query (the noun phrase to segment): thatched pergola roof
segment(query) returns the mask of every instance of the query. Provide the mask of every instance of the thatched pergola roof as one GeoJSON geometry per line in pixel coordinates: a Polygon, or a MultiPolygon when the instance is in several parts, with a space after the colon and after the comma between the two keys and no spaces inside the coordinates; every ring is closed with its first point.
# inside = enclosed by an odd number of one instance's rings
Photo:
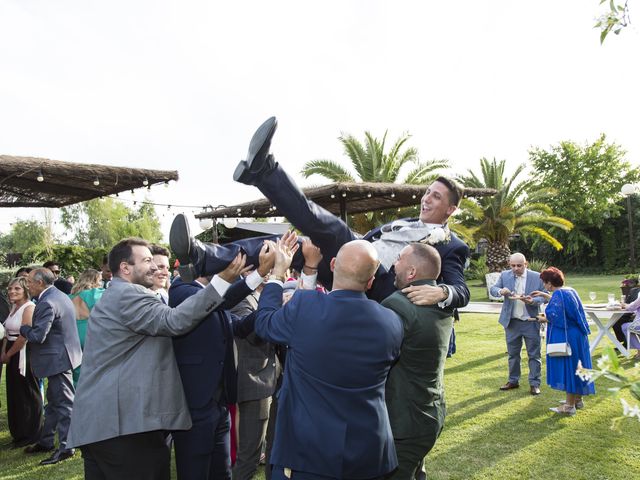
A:
{"type": "Polygon", "coordinates": [[[58,161],[41,158],[0,155],[0,207],[60,207],[126,191],[178,179],[178,171],[155,170],[58,161]]]}
{"type": "MultiPolygon", "coordinates": [[[[413,185],[389,183],[348,183],[344,182],[303,189],[306,197],[345,220],[347,215],[393,208],[398,208],[418,205],[425,190],[424,185],[413,185]]],[[[263,199],[231,206],[222,206],[197,214],[196,218],[253,218],[283,216],[271,204],[267,199],[263,199]]],[[[496,191],[492,189],[483,189],[469,188],[464,190],[467,197],[494,195],[496,191]]]]}

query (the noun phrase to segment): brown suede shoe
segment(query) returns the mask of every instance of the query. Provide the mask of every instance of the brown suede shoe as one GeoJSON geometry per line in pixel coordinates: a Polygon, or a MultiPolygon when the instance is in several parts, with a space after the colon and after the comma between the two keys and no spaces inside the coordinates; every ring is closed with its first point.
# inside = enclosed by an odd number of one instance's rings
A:
{"type": "Polygon", "coordinates": [[[500,389],[500,390],[504,391],[508,390],[515,389],[519,388],[519,384],[515,384],[510,382],[507,382],[507,383],[501,386],[500,389]]]}

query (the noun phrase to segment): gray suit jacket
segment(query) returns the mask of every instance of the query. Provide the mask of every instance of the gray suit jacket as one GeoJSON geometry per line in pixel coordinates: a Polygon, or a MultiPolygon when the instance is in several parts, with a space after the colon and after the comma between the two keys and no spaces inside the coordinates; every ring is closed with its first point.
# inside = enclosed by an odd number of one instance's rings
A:
{"type": "MultiPolygon", "coordinates": [[[[502,272],[496,284],[491,287],[490,290],[492,296],[499,297],[498,291],[503,288],[508,288],[512,293],[515,288],[515,276],[511,270],[507,270],[502,272]]],[[[532,271],[528,269],[526,271],[526,279],[524,293],[527,295],[536,290],[541,291],[545,291],[539,272],[532,271]]],[[[504,301],[498,322],[506,328],[511,320],[514,303],[509,297],[504,297],[504,301]]],[[[539,311],[539,307],[545,300],[541,297],[535,297],[532,305],[525,305],[527,313],[531,317],[535,317],[539,311]]]]}
{"type": "MultiPolygon", "coordinates": [[[[270,397],[275,391],[277,377],[281,371],[276,355],[276,346],[259,338],[254,332],[245,338],[235,338],[238,361],[237,401],[241,402],[261,399],[270,397]]],[[[257,309],[258,302],[252,293],[230,311],[241,317],[246,316],[257,309]]]]}
{"type": "Polygon", "coordinates": [[[211,284],[173,309],[164,304],[148,289],[115,277],[110,286],[93,309],[89,318],[82,371],[75,398],[68,443],[68,447],[84,445],[119,436],[157,430],[182,430],[191,428],[191,421],[176,361],[174,356],[171,337],[187,333],[224,301],[211,284]]]}
{"type": "Polygon", "coordinates": [[[27,339],[29,343],[31,365],[34,375],[39,378],[43,378],[58,374],[77,367],[82,361],[82,354],[77,327],[75,311],[73,304],[66,294],[52,286],[40,294],[34,312],[31,326],[23,325],[20,330],[21,335],[27,339]]]}

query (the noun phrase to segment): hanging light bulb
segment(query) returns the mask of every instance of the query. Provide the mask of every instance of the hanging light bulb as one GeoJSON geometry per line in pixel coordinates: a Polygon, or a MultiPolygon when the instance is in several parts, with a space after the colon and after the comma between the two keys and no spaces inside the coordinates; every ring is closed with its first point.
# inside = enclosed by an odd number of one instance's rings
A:
{"type": "Polygon", "coordinates": [[[346,192],[343,192],[342,195],[343,199],[344,198],[347,196],[346,192]]]}
{"type": "Polygon", "coordinates": [[[43,182],[44,180],[44,179],[41,168],[40,170],[39,168],[38,173],[38,174],[36,178],[38,182],[43,182]]]}
{"type": "Polygon", "coordinates": [[[224,226],[229,229],[232,229],[236,227],[238,223],[238,220],[235,218],[225,218],[223,221],[224,226]]]}
{"type": "Polygon", "coordinates": [[[416,195],[414,193],[412,196],[412,199],[416,199],[416,195]]]}
{"type": "Polygon", "coordinates": [[[201,218],[199,221],[199,225],[203,230],[207,230],[213,227],[213,219],[211,218],[201,218]]]}
{"type": "Polygon", "coordinates": [[[367,198],[371,198],[372,194],[370,192],[368,193],[367,194],[367,198]]]}
{"type": "Polygon", "coordinates": [[[391,198],[395,198],[395,194],[392,192],[390,196],[391,198]]]}
{"type": "Polygon", "coordinates": [[[330,196],[333,200],[335,198],[335,194],[332,193],[330,196]]]}
{"type": "Polygon", "coordinates": [[[95,186],[99,186],[100,184],[99,178],[96,176],[93,182],[94,187],[95,186]]]}
{"type": "Polygon", "coordinates": [[[147,186],[149,183],[148,179],[146,178],[148,177],[144,177],[143,182],[142,180],[142,185],[145,186],[147,186]]]}

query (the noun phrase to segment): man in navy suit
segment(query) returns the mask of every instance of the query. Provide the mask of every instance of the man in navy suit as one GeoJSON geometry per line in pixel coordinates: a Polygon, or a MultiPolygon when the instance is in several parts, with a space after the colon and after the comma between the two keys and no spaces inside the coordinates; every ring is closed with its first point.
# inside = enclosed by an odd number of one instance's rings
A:
{"type": "Polygon", "coordinates": [[[57,429],[58,435],[59,447],[50,457],[42,461],[42,465],[54,464],[74,455],[74,450],[66,446],[75,391],[72,380],[72,370],[81,364],[82,355],[76,321],[75,309],[69,297],[54,287],[55,275],[49,268],[37,268],[30,272],[27,278],[30,296],[38,298],[31,326],[25,325],[21,326],[20,333],[29,343],[32,371],[37,378],[48,378],[47,397],[44,426],[38,443],[26,448],[25,453],[36,453],[54,450],[54,437],[57,429]]]}
{"type": "MultiPolygon", "coordinates": [[[[401,250],[411,242],[420,241],[434,245],[442,259],[442,270],[437,285],[423,285],[408,287],[404,291],[413,302],[422,305],[436,305],[449,310],[465,306],[469,302],[470,294],[464,280],[463,269],[469,255],[468,246],[449,230],[447,223],[449,217],[457,208],[463,194],[462,189],[453,181],[445,177],[440,177],[427,188],[422,200],[419,220],[397,221],[369,232],[364,238],[374,242],[381,259],[381,266],[376,274],[376,279],[368,296],[380,302],[395,291],[394,283],[395,277],[392,266],[401,250]]],[[[319,266],[318,277],[323,284],[330,287],[332,279],[328,261],[336,255],[340,247],[357,237],[344,222],[307,198],[269,152],[271,140],[278,124],[273,116],[260,126],[251,140],[247,159],[240,162],[234,174],[234,180],[250,185],[255,185],[290,222],[320,248],[325,259],[319,266]]],[[[196,272],[214,273],[220,270],[241,250],[247,251],[249,264],[259,245],[246,240],[222,247],[205,246],[194,241],[186,242],[184,233],[186,221],[177,217],[173,224],[177,227],[182,227],[182,232],[172,226],[171,246],[184,268],[191,262],[196,272]]]]}
{"type": "Polygon", "coordinates": [[[504,327],[508,353],[509,375],[507,383],[501,386],[500,390],[509,390],[518,388],[521,370],[521,353],[523,339],[526,346],[528,356],[530,393],[534,395],[540,395],[541,371],[541,350],[540,323],[533,321],[528,321],[529,318],[535,318],[539,312],[539,308],[543,301],[543,297],[531,297],[530,293],[534,291],[545,291],[543,283],[538,272],[527,269],[527,263],[524,255],[520,253],[514,253],[509,260],[511,269],[502,272],[496,284],[491,287],[490,291],[493,296],[504,296],[504,301],[498,322],[504,327]]]}
{"type": "Polygon", "coordinates": [[[270,459],[273,466],[272,479],[279,480],[287,478],[314,479],[358,479],[381,478],[396,468],[397,460],[384,397],[385,383],[389,370],[399,354],[403,335],[403,326],[397,314],[366,297],[365,292],[373,283],[378,264],[377,252],[370,243],[363,240],[355,240],[344,245],[329,265],[334,274],[333,291],[327,295],[314,290],[298,290],[286,305],[282,307],[282,288],[285,272],[291,263],[292,251],[280,242],[275,247],[275,265],[261,295],[255,326],[256,333],[265,340],[288,346],[283,383],[278,395],[278,408],[274,444],[270,459]]]}
{"type": "MultiPolygon", "coordinates": [[[[258,270],[224,289],[225,302],[189,333],[173,339],[173,347],[193,426],[190,430],[173,432],[178,480],[210,480],[231,479],[230,438],[230,417],[227,405],[235,403],[237,394],[237,374],[233,343],[233,336],[245,337],[253,331],[253,315],[240,319],[226,311],[241,301],[257,287],[271,268],[265,247],[260,258],[261,262],[258,270]]],[[[169,292],[169,306],[175,307],[204,288],[210,281],[205,276],[188,283],[178,277],[171,285],[169,292]]],[[[216,282],[224,281],[216,276],[216,282]]]]}

